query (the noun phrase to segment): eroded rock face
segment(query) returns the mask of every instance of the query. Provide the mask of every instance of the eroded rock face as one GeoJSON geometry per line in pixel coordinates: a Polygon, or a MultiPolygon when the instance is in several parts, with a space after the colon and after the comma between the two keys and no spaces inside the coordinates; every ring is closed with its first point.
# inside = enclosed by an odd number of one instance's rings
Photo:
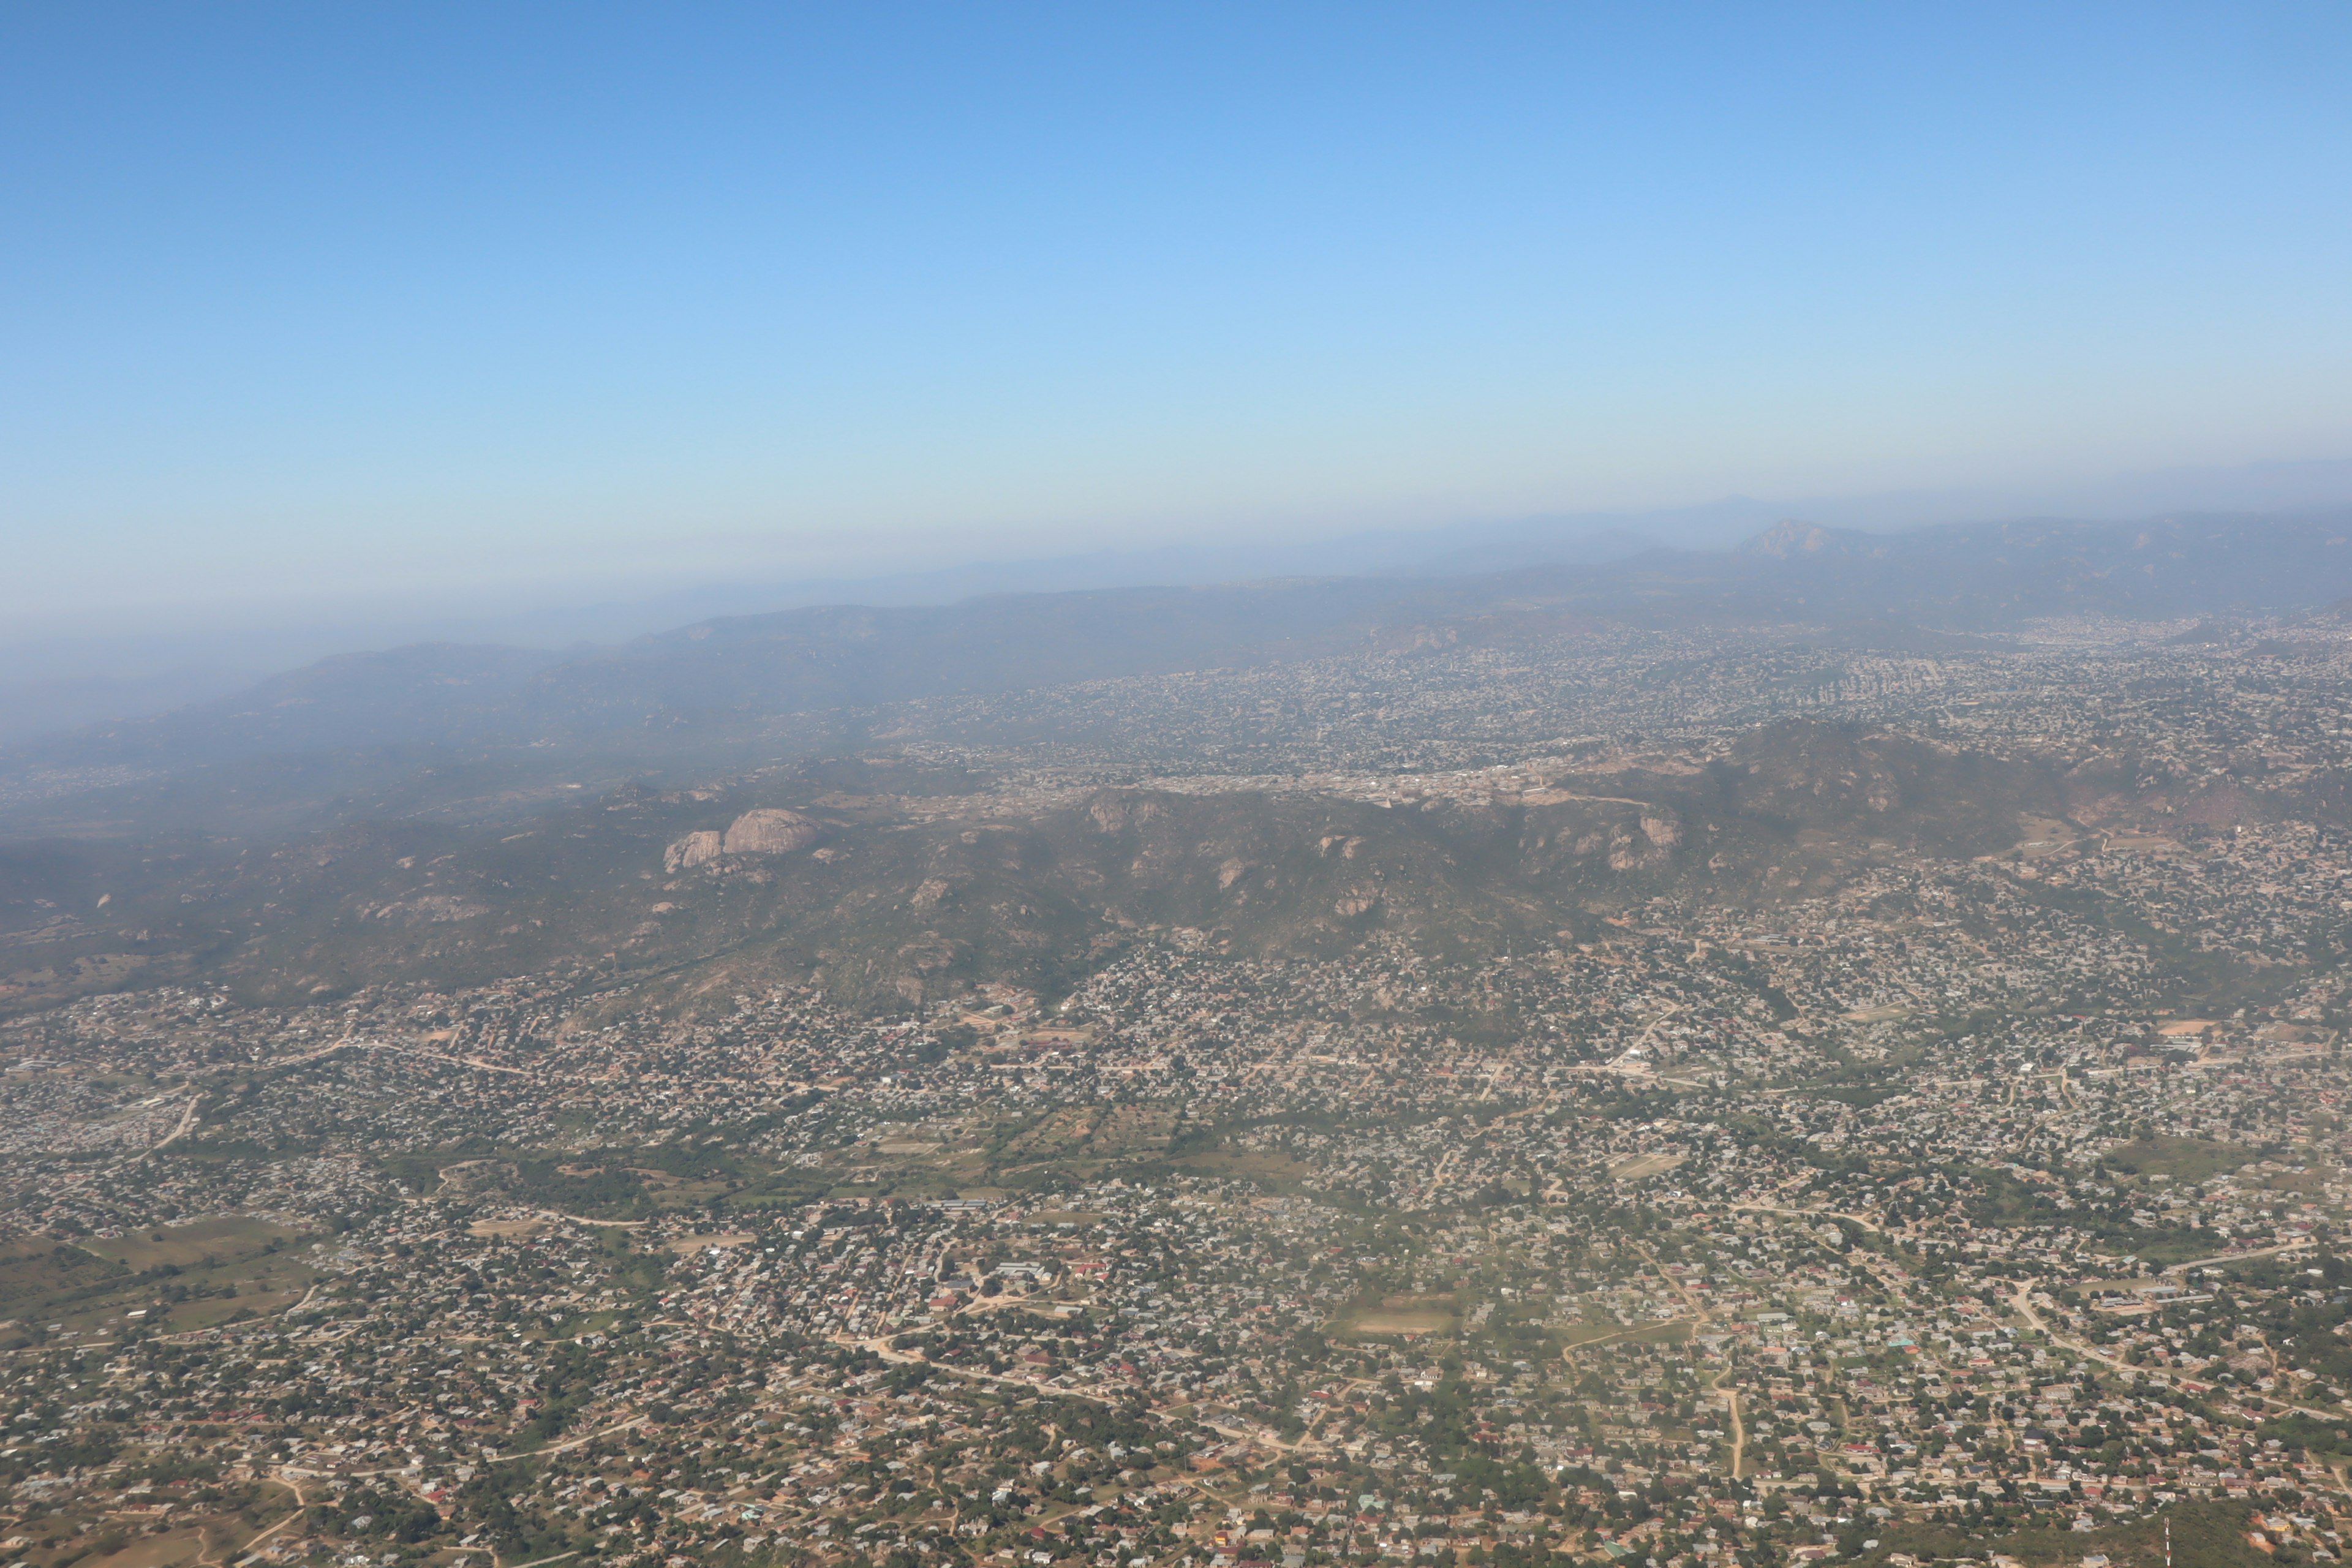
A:
{"type": "Polygon", "coordinates": [[[665,869],[671,872],[702,866],[717,861],[722,851],[722,835],[714,829],[692,833],[668,846],[664,856],[665,869]]]}
{"type": "Polygon", "coordinates": [[[665,868],[671,872],[715,864],[723,858],[789,854],[810,846],[822,834],[819,824],[797,813],[778,808],[759,808],[741,815],[724,831],[702,829],[668,845],[664,857],[665,868]]]}
{"type": "Polygon", "coordinates": [[[1096,795],[1086,808],[1099,832],[1108,835],[1117,835],[1150,824],[1160,815],[1160,804],[1155,800],[1107,790],[1096,795]]]}
{"type": "Polygon", "coordinates": [[[811,846],[822,831],[815,822],[796,813],[778,808],[761,808],[742,814],[724,833],[723,850],[726,855],[771,855],[789,853],[811,846]]]}

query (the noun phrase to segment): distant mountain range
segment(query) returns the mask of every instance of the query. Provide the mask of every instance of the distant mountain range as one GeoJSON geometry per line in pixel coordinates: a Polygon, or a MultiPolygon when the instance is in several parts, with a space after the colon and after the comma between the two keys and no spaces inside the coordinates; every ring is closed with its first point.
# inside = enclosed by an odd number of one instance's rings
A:
{"type": "Polygon", "coordinates": [[[0,753],[0,768],[177,767],[264,755],[435,743],[668,750],[719,742],[769,719],[932,696],[983,694],[1122,676],[1297,659],[1436,626],[1452,637],[1498,637],[1570,616],[1586,625],[1671,626],[1803,620],[1865,629],[1879,639],[1986,632],[2051,616],[2196,616],[2311,608],[2352,595],[2352,508],[2339,513],[2292,518],[2210,517],[2129,523],[2031,521],[1880,534],[1783,520],[1729,550],[1650,550],[1612,560],[1455,575],[1293,578],[1201,586],[988,595],[946,605],[825,606],[712,619],[603,648],[563,654],[516,647],[429,645],[333,658],[190,708],[29,742],[0,753]]]}
{"type": "Polygon", "coordinates": [[[1775,501],[1736,496],[1693,506],[1531,516],[1359,531],[1319,538],[1284,529],[1160,544],[955,562],[934,543],[931,563],[907,566],[878,554],[824,576],[751,563],[672,563],[667,580],[607,579],[601,588],[568,578],[403,598],[365,596],[129,614],[80,613],[0,647],[0,745],[96,721],[145,716],[239,689],[263,676],[340,653],[432,642],[515,646],[551,650],[611,645],[697,622],[822,605],[941,606],[982,596],[1140,587],[1185,587],[1276,578],[1380,576],[1425,580],[1612,563],[1656,549],[1702,553],[1729,549],[1782,517],[1886,535],[1976,519],[2039,516],[2086,519],[2340,515],[2352,501],[2352,461],[2309,461],[2178,469],[2030,488],[1961,487],[1775,501]]]}

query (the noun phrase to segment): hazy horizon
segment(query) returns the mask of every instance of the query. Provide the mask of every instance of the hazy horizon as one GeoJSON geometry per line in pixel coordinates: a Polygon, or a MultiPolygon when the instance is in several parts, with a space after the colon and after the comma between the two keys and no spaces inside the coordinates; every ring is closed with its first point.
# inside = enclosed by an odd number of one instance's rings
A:
{"type": "Polygon", "coordinates": [[[19,1],[0,19],[0,1547],[14,1568],[2246,1568],[2339,1562],[2352,1510],[2352,6],[2193,5],[1071,5],[19,1]]]}
{"type": "Polygon", "coordinates": [[[1699,10],[1608,17],[1508,6],[1443,16],[1404,10],[959,13],[563,10],[202,14],[120,6],[20,8],[0,21],[12,205],[33,244],[0,262],[16,324],[6,367],[5,641],[344,617],[384,627],[741,584],[846,580],[1103,552],[1296,544],[1378,532],[1702,508],[1726,497],[1862,499],[1856,524],[2067,510],[2270,507],[2352,500],[2338,476],[2296,499],[2119,482],[2118,476],[2325,470],[2352,461],[2342,95],[2352,24],[2333,8],[1832,13],[1765,21],[1699,10]]]}
{"type": "Polygon", "coordinates": [[[1734,548],[1774,523],[1795,521],[1888,537],[1936,526],[2031,521],[2130,522],[2173,517],[2242,517],[2252,529],[2352,511],[2343,500],[2352,464],[2301,464],[2129,477],[2028,505],[1969,490],[1778,502],[1742,497],[1650,512],[1597,513],[1233,543],[1171,541],[1054,556],[971,557],[868,562],[865,574],[792,578],[774,575],[600,585],[552,579],[400,598],[291,599],[152,607],[123,630],[69,628],[0,645],[0,744],[187,706],[243,689],[259,679],[332,658],[431,643],[574,653],[702,623],[823,605],[944,606],[999,595],[1207,585],[1265,579],[1378,577],[1465,580],[1539,564],[1597,567],[1654,550],[1710,552],[1734,548]]]}

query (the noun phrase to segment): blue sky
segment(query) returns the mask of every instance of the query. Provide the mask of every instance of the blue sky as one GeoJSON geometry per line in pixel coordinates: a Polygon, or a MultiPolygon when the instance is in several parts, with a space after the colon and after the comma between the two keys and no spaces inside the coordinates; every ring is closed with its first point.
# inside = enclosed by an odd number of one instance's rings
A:
{"type": "Polygon", "coordinates": [[[103,619],[158,605],[562,580],[604,584],[1651,505],[1956,484],[1999,486],[2150,468],[2352,455],[2352,7],[2326,5],[1271,6],[114,5],[83,3],[0,9],[0,469],[1,616],[103,619]]]}

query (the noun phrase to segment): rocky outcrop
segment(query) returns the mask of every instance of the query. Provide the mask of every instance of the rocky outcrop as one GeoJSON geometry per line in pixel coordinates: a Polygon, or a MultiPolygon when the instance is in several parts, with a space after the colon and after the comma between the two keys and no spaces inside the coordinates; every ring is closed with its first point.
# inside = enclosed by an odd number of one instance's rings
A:
{"type": "Polygon", "coordinates": [[[1108,835],[1118,835],[1151,823],[1160,813],[1160,802],[1124,792],[1105,791],[1096,795],[1087,805],[1087,811],[1099,832],[1108,835]]]}
{"type": "Polygon", "coordinates": [[[797,813],[778,808],[760,808],[742,814],[723,832],[709,829],[694,832],[668,845],[664,854],[665,869],[671,872],[714,865],[728,858],[783,855],[807,847],[821,836],[821,825],[797,813]]]}
{"type": "Polygon", "coordinates": [[[358,911],[360,918],[420,923],[440,923],[475,919],[490,912],[490,906],[476,900],[453,895],[425,894],[373,908],[362,904],[358,911]]]}
{"type": "Polygon", "coordinates": [[[722,848],[726,855],[775,855],[790,853],[812,845],[822,832],[816,822],[789,810],[764,807],[742,814],[726,831],[722,848]]]}
{"type": "Polygon", "coordinates": [[[704,866],[716,861],[722,852],[723,836],[714,829],[692,833],[668,846],[664,856],[665,869],[670,872],[704,866]]]}

